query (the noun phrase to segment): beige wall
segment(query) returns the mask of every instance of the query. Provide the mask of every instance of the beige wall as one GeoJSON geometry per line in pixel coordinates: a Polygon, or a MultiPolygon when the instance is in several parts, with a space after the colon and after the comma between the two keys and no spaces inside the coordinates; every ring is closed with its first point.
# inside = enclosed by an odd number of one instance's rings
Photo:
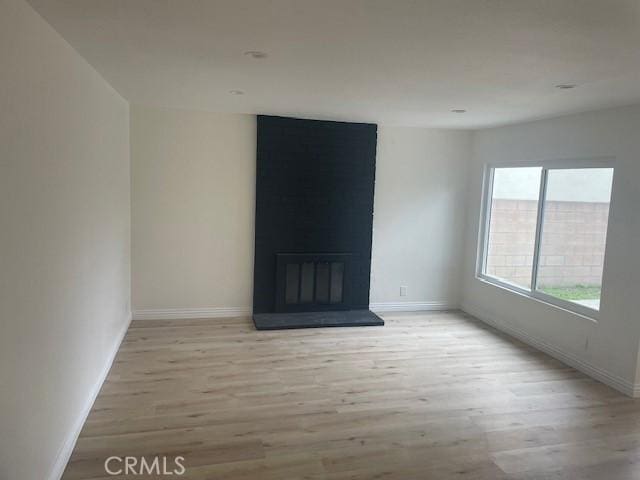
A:
{"type": "Polygon", "coordinates": [[[640,256],[637,251],[640,240],[640,210],[638,204],[640,197],[640,136],[640,106],[635,106],[587,113],[480,131],[474,134],[474,149],[469,179],[467,242],[464,281],[463,306],[465,310],[510,331],[515,332],[595,376],[629,393],[633,390],[638,364],[638,347],[640,336],[637,308],[637,297],[640,290],[640,256]],[[615,165],[604,267],[600,316],[597,322],[527,297],[510,292],[477,279],[475,275],[483,169],[486,163],[526,162],[565,159],[574,159],[577,166],[580,160],[596,157],[614,158],[615,165]]]}
{"type": "Polygon", "coordinates": [[[128,104],[22,0],[0,0],[0,275],[0,478],[10,480],[39,480],[56,478],[100,383],[129,320],[130,234],[128,104]]]}
{"type": "Polygon", "coordinates": [[[133,255],[132,294],[135,315],[139,317],[230,315],[250,312],[252,301],[255,189],[256,121],[252,115],[222,114],[131,106],[132,169],[132,243],[133,255]]]}
{"type": "Polygon", "coordinates": [[[471,150],[471,132],[461,131],[380,126],[378,130],[378,142],[374,207],[374,223],[371,286],[371,301],[373,309],[438,308],[459,305],[461,293],[460,287],[464,240],[462,233],[465,227],[467,167],[471,150]],[[400,296],[400,286],[407,286],[407,296],[400,296]]]}

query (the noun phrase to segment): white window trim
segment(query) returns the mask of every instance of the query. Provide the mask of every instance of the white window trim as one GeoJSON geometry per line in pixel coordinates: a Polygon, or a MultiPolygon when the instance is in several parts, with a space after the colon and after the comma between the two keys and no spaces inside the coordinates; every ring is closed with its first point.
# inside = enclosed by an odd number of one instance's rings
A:
{"type": "MultiPolygon", "coordinates": [[[[547,184],[548,170],[567,169],[608,168],[614,168],[614,181],[615,179],[615,159],[611,157],[591,158],[517,162],[489,163],[484,166],[476,269],[476,278],[490,284],[588,319],[595,322],[599,320],[602,306],[597,310],[579,304],[554,297],[536,289],[538,265],[539,261],[547,184]],[[531,283],[531,290],[522,287],[499,278],[485,274],[485,267],[487,258],[489,239],[491,203],[493,188],[493,173],[495,168],[516,168],[519,167],[542,167],[538,205],[537,220],[531,283]]],[[[606,244],[605,246],[605,260],[606,258],[606,244]]]]}

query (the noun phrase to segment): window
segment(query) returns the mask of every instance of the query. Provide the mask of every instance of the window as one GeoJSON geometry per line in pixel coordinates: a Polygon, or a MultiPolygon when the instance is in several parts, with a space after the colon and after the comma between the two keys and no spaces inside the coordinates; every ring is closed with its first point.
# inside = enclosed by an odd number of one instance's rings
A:
{"type": "Polygon", "coordinates": [[[594,316],[600,308],[603,267],[613,174],[613,168],[600,165],[590,165],[580,168],[535,166],[519,167],[493,167],[488,169],[487,174],[479,276],[486,280],[579,313],[594,316]]]}
{"type": "Polygon", "coordinates": [[[531,285],[538,212],[538,200],[542,167],[532,168],[500,168],[494,170],[490,212],[490,223],[487,255],[486,260],[486,274],[517,286],[529,289],[531,285]]]}

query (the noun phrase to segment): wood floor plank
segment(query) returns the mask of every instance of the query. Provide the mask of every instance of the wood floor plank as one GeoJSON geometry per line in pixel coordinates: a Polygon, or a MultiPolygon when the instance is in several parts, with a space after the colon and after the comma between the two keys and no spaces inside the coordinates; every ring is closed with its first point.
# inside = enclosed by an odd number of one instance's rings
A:
{"type": "Polygon", "coordinates": [[[185,457],[186,473],[181,478],[204,480],[340,480],[401,479],[550,480],[601,479],[630,480],[640,478],[640,401],[630,399],[530,347],[497,332],[459,312],[384,315],[386,326],[257,332],[248,318],[134,321],[82,431],[63,479],[168,478],[161,475],[107,475],[103,462],[111,456],[185,457]]]}

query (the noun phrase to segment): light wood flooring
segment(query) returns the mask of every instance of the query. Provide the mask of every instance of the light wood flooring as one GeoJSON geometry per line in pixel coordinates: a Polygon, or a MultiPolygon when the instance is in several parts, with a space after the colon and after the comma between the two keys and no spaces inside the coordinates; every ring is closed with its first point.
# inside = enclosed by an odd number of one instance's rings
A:
{"type": "Polygon", "coordinates": [[[187,471],[183,476],[145,477],[220,480],[466,479],[521,480],[640,479],[640,401],[629,398],[459,312],[385,315],[387,326],[255,332],[249,318],[133,322],[75,448],[63,479],[114,478],[146,478],[142,476],[108,477],[102,464],[112,455],[146,456],[184,456],[187,471]]]}

